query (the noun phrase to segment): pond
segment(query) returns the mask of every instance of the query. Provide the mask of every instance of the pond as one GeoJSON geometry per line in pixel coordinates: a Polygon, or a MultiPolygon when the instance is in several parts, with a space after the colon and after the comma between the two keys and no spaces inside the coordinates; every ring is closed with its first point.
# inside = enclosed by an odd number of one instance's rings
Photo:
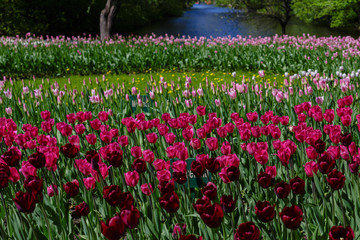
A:
{"type": "MultiPolygon", "coordinates": [[[[272,36],[276,34],[281,34],[281,29],[280,25],[276,20],[253,14],[250,15],[243,11],[203,4],[196,4],[185,12],[182,17],[168,19],[139,29],[133,33],[137,35],[142,35],[154,33],[157,35],[162,35],[167,34],[176,36],[183,35],[194,37],[206,36],[207,37],[227,36],[229,35],[233,36],[240,35],[244,36],[251,35],[255,37],[260,36],[272,36]]],[[[287,26],[287,34],[296,36],[304,33],[319,36],[345,36],[349,35],[356,38],[359,37],[359,31],[347,29],[332,29],[324,25],[306,24],[293,17],[287,26]]]]}

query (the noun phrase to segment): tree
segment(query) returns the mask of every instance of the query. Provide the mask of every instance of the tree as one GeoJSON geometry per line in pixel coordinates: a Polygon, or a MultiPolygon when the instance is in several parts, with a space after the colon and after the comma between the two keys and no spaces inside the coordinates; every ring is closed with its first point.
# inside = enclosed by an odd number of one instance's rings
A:
{"type": "Polygon", "coordinates": [[[282,30],[282,34],[286,34],[286,27],[291,17],[291,10],[292,12],[291,5],[291,0],[265,0],[264,3],[264,7],[263,11],[265,10],[264,14],[279,21],[282,30]]]}
{"type": "Polygon", "coordinates": [[[114,19],[118,10],[120,1],[118,0],[107,0],[106,3],[105,8],[101,11],[100,16],[100,36],[101,40],[107,39],[110,37],[111,31],[113,24],[114,19]]]}
{"type": "Polygon", "coordinates": [[[324,22],[328,23],[332,27],[339,27],[350,26],[356,23],[360,26],[360,0],[296,0],[293,4],[293,8],[296,15],[298,17],[302,20],[308,23],[319,22],[324,22]]]}
{"type": "Polygon", "coordinates": [[[286,34],[286,26],[291,18],[292,10],[292,6],[291,4],[292,0],[235,0],[235,7],[246,10],[249,12],[253,12],[260,13],[271,18],[276,19],[280,23],[282,30],[282,34],[286,34]]]}

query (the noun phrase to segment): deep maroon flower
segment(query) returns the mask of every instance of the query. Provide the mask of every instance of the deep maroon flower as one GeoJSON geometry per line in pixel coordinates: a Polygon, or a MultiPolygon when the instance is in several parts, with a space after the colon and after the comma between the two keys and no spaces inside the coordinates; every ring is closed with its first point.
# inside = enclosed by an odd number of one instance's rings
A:
{"type": "Polygon", "coordinates": [[[280,199],[287,198],[291,190],[291,188],[289,184],[283,181],[281,181],[275,185],[274,189],[276,194],[280,199]]]}
{"type": "Polygon", "coordinates": [[[167,193],[163,195],[163,196],[159,198],[160,206],[166,210],[167,212],[172,213],[176,212],[179,208],[180,204],[178,195],[174,192],[170,193],[167,193]]]}
{"type": "Polygon", "coordinates": [[[224,217],[224,215],[223,211],[221,207],[218,203],[214,203],[213,205],[210,205],[206,207],[205,211],[201,214],[200,215],[201,218],[208,227],[212,228],[216,228],[220,226],[222,221],[224,217]]]}
{"type": "Polygon", "coordinates": [[[224,211],[224,212],[229,213],[233,212],[234,211],[236,202],[234,200],[232,196],[233,195],[223,195],[220,200],[220,203],[224,211]]]}
{"type": "Polygon", "coordinates": [[[44,154],[40,152],[36,151],[36,152],[32,154],[29,157],[28,155],[28,160],[32,166],[33,165],[36,168],[38,169],[44,167],[46,162],[46,159],[44,154]]]}
{"type": "Polygon", "coordinates": [[[74,158],[76,157],[78,152],[79,152],[79,146],[74,145],[70,143],[68,143],[63,146],[61,146],[61,150],[66,157],[69,158],[74,158]]]}
{"type": "Polygon", "coordinates": [[[16,207],[20,212],[31,213],[34,211],[37,201],[35,194],[27,192],[25,193],[21,191],[17,192],[14,199],[13,200],[16,206],[16,207]]]}
{"type": "Polygon", "coordinates": [[[9,167],[6,163],[0,162],[0,189],[5,188],[8,186],[9,177],[10,175],[10,171],[9,167]]]}
{"type": "Polygon", "coordinates": [[[172,180],[167,182],[165,181],[160,181],[158,186],[159,192],[160,190],[161,195],[165,195],[167,193],[172,193],[174,191],[175,187],[175,183],[174,179],[170,179],[172,180]]]}
{"type": "Polygon", "coordinates": [[[104,236],[109,240],[118,240],[124,235],[126,231],[126,227],[121,218],[119,215],[117,215],[113,217],[109,219],[108,219],[106,223],[102,221],[101,222],[101,231],[104,236]]]}
{"type": "Polygon", "coordinates": [[[337,190],[341,189],[344,185],[346,178],[343,173],[342,173],[334,168],[328,175],[326,179],[330,186],[333,190],[337,190]]]}
{"type": "Polygon", "coordinates": [[[281,218],[281,219],[286,227],[293,230],[297,229],[300,225],[303,218],[303,213],[301,209],[296,205],[291,206],[293,207],[284,207],[283,211],[279,214],[281,218]]]}
{"type": "Polygon", "coordinates": [[[202,237],[200,237],[196,238],[196,236],[191,234],[192,235],[181,235],[179,239],[177,240],[202,240],[202,237]]]}
{"type": "Polygon", "coordinates": [[[197,160],[191,163],[191,172],[193,172],[196,177],[201,177],[204,173],[205,169],[203,163],[197,160]]]}
{"type": "Polygon", "coordinates": [[[122,193],[122,192],[119,186],[115,185],[111,185],[109,186],[105,186],[103,189],[103,198],[112,206],[116,206],[120,204],[120,197],[122,193]]]}
{"type": "Polygon", "coordinates": [[[236,230],[236,232],[234,236],[234,240],[256,240],[260,239],[260,231],[258,227],[252,222],[246,222],[241,224],[240,224],[236,230]]]}
{"type": "Polygon", "coordinates": [[[237,181],[239,180],[240,172],[239,168],[234,166],[231,166],[226,169],[227,176],[230,181],[237,181]]]}
{"type": "Polygon", "coordinates": [[[24,183],[24,187],[28,192],[32,193],[37,196],[38,195],[40,194],[42,197],[43,183],[43,179],[35,176],[29,176],[25,179],[24,183]]]}
{"type": "Polygon", "coordinates": [[[122,220],[126,226],[127,228],[132,229],[136,228],[138,226],[140,217],[140,213],[136,207],[132,206],[129,208],[123,209],[120,214],[122,220]]]}
{"type": "Polygon", "coordinates": [[[218,172],[219,168],[220,168],[220,164],[217,158],[207,158],[205,162],[205,167],[210,171],[208,172],[214,173],[218,172]]]}
{"type": "Polygon", "coordinates": [[[294,194],[303,194],[305,190],[305,181],[299,177],[296,177],[290,180],[290,185],[292,190],[294,194]]]}
{"type": "Polygon", "coordinates": [[[9,167],[13,167],[18,166],[21,158],[21,151],[16,147],[10,147],[1,157],[1,159],[7,163],[9,167]]]}
{"type": "Polygon", "coordinates": [[[255,206],[255,213],[259,218],[262,222],[268,222],[273,220],[275,216],[275,204],[273,205],[269,204],[271,203],[267,201],[258,201],[255,206]]]}
{"type": "Polygon", "coordinates": [[[84,202],[82,202],[82,203],[76,206],[75,208],[75,212],[77,215],[78,216],[86,216],[90,213],[90,209],[88,205],[89,204],[87,204],[84,202]]]}
{"type": "Polygon", "coordinates": [[[205,187],[201,189],[201,192],[211,200],[215,200],[217,196],[217,188],[215,184],[211,182],[208,182],[206,186],[205,187]]]}
{"type": "Polygon", "coordinates": [[[313,146],[315,149],[317,153],[322,154],[325,150],[326,144],[323,140],[319,139],[313,144],[313,146]]]}
{"type": "Polygon", "coordinates": [[[196,212],[200,215],[205,212],[207,208],[211,205],[211,201],[207,196],[203,196],[203,197],[199,199],[194,203],[193,202],[193,207],[196,212]]]}
{"type": "Polygon", "coordinates": [[[130,208],[134,203],[134,199],[131,193],[129,192],[123,192],[122,194],[121,192],[119,204],[120,209],[130,208]]]}
{"type": "Polygon", "coordinates": [[[262,188],[267,188],[271,186],[272,184],[272,179],[271,175],[268,174],[264,172],[260,172],[257,177],[257,181],[262,188]]]}
{"type": "Polygon", "coordinates": [[[335,160],[332,158],[330,156],[327,152],[324,152],[319,158],[317,162],[319,170],[322,174],[327,174],[334,168],[335,164],[335,160]]]}
{"type": "Polygon", "coordinates": [[[345,146],[349,146],[350,145],[352,141],[352,137],[351,133],[345,133],[340,135],[340,140],[341,144],[345,146]]]}
{"type": "Polygon", "coordinates": [[[137,159],[135,159],[132,165],[132,168],[138,172],[138,173],[142,173],[146,171],[147,167],[146,163],[143,159],[139,158],[137,159]]]}
{"type": "Polygon", "coordinates": [[[346,227],[346,228],[342,226],[333,226],[330,231],[329,234],[329,240],[353,240],[355,237],[354,233],[351,227],[349,226],[346,227]]]}
{"type": "Polygon", "coordinates": [[[79,192],[79,184],[77,180],[76,179],[71,182],[67,182],[67,183],[63,185],[63,187],[65,191],[69,197],[75,197],[79,192]]]}

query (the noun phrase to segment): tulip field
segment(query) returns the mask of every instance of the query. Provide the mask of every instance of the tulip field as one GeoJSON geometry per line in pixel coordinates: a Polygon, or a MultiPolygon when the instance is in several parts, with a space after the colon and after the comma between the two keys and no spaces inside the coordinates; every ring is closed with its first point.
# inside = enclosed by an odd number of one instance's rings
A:
{"type": "MultiPolygon", "coordinates": [[[[284,66],[276,70],[275,58],[257,66],[258,78],[246,78],[233,72],[227,82],[219,83],[207,79],[195,85],[190,76],[174,79],[148,77],[144,87],[109,84],[103,79],[86,79],[80,87],[72,87],[71,76],[67,85],[61,86],[51,79],[48,87],[39,78],[23,81],[10,79],[10,74],[5,74],[0,84],[0,198],[0,239],[136,239],[217,240],[223,239],[246,240],[270,239],[349,240],[360,238],[360,126],[359,71],[356,67],[360,45],[357,40],[329,38],[318,39],[310,37],[302,40],[309,47],[299,46],[300,50],[295,50],[300,38],[286,39],[272,44],[284,44],[286,51],[265,49],[276,40],[264,39],[245,51],[279,51],[270,56],[282,57],[306,51],[321,58],[339,51],[343,53],[330,60],[328,67],[319,61],[310,66],[291,65],[289,58],[284,66]],[[282,83],[265,81],[268,68],[285,75],[282,83]]],[[[135,40],[127,41],[119,37],[120,43],[110,43],[102,48],[100,43],[84,40],[76,46],[74,41],[57,39],[36,48],[24,45],[18,46],[11,41],[12,59],[21,65],[12,69],[15,77],[24,76],[35,70],[40,75],[66,66],[60,61],[50,66],[39,65],[37,70],[20,59],[29,57],[35,62],[48,48],[60,54],[65,45],[70,51],[88,48],[87,44],[95,44],[87,51],[98,51],[99,56],[110,49],[119,50],[126,45],[137,44],[135,40]]],[[[223,47],[217,46],[224,60],[231,45],[228,41],[223,47]]],[[[148,47],[139,39],[142,48],[149,54],[157,48],[155,42],[148,47]]],[[[239,60],[241,66],[248,64],[255,68],[255,59],[239,60]]],[[[213,66],[228,72],[228,65],[212,62],[213,66]]],[[[84,67],[74,59],[73,73],[84,67]]],[[[0,50],[6,51],[5,37],[0,50]]],[[[235,43],[237,52],[243,49],[235,43]]],[[[190,56],[194,65],[196,57],[190,56]]],[[[159,39],[160,50],[164,47],[159,39]]]]}

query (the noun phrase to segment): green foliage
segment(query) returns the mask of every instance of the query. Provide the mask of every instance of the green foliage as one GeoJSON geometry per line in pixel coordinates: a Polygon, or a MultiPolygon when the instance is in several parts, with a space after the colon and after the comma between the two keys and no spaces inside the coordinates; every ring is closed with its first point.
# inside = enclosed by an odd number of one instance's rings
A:
{"type": "Polygon", "coordinates": [[[94,74],[103,74],[109,71],[113,73],[135,73],[146,72],[150,67],[154,71],[159,72],[166,70],[189,71],[203,71],[212,70],[216,71],[253,70],[262,69],[278,73],[282,73],[286,71],[295,73],[309,69],[316,69],[320,72],[332,73],[338,70],[341,65],[350,69],[358,68],[359,55],[347,56],[343,51],[356,47],[357,41],[344,45],[338,42],[346,44],[342,38],[332,40],[327,38],[327,44],[313,48],[313,41],[319,40],[312,37],[307,44],[303,44],[303,38],[282,38],[278,37],[258,39],[218,39],[214,40],[208,39],[201,40],[185,39],[178,39],[147,37],[130,39],[122,37],[118,37],[103,43],[95,39],[82,38],[75,41],[66,41],[66,39],[49,39],[45,42],[35,38],[22,39],[18,38],[0,38],[0,76],[4,76],[20,78],[30,78],[34,75],[41,77],[94,74]]]}
{"type": "MultiPolygon", "coordinates": [[[[105,6],[106,0],[48,0],[44,1],[40,0],[2,0],[0,3],[0,35],[24,35],[28,32],[34,33],[38,35],[67,35],[65,36],[79,35],[86,33],[95,35],[99,33],[99,16],[100,12],[105,6]]],[[[165,17],[174,16],[180,16],[182,12],[192,1],[172,0],[122,0],[120,5],[113,32],[131,32],[135,27],[145,25],[155,21],[159,21],[165,17]]]]}
{"type": "Polygon", "coordinates": [[[293,8],[296,15],[302,20],[309,23],[314,22],[324,22],[330,25],[330,27],[338,27],[351,26],[355,23],[359,23],[360,15],[360,0],[327,0],[325,1],[321,0],[297,0],[293,2],[293,8]]]}

